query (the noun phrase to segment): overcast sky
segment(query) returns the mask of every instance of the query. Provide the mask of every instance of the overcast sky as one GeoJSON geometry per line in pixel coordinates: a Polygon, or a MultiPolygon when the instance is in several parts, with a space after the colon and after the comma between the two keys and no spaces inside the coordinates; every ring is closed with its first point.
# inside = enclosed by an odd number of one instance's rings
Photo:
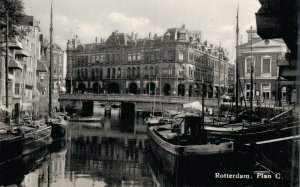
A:
{"type": "MultiPolygon", "coordinates": [[[[216,45],[220,44],[228,50],[230,60],[234,59],[233,49],[235,45],[235,33],[237,8],[239,3],[239,16],[240,34],[242,34],[242,41],[246,43],[246,31],[251,25],[256,28],[255,14],[261,6],[258,0],[53,0],[53,14],[54,42],[58,44],[65,50],[67,40],[77,34],[82,43],[90,43],[95,41],[95,37],[102,38],[107,38],[113,31],[118,30],[129,34],[133,32],[137,33],[142,38],[148,36],[149,32],[156,33],[160,36],[169,28],[181,27],[183,23],[188,30],[200,30],[202,33],[202,41],[206,40],[210,43],[216,45]]],[[[40,25],[43,33],[49,36],[50,10],[50,6],[51,0],[24,0],[26,14],[34,16],[36,20],[40,21],[40,25]]]]}

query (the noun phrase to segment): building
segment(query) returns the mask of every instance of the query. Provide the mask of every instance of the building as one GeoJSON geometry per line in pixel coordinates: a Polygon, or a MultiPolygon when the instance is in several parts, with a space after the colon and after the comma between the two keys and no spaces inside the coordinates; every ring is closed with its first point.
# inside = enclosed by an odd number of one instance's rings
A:
{"type": "MultiPolygon", "coordinates": [[[[64,52],[59,45],[55,44],[52,44],[52,85],[53,83],[52,90],[52,106],[55,108],[59,108],[59,104],[58,100],[59,96],[59,93],[64,92],[65,92],[65,88],[63,84],[64,80],[64,74],[63,70],[64,64],[63,58],[64,60],[64,52]]],[[[46,100],[49,100],[49,87],[50,59],[50,44],[47,39],[48,38],[43,38],[43,35],[41,35],[42,44],[41,47],[41,63],[45,65],[47,70],[47,72],[43,71],[40,71],[39,74],[40,83],[39,85],[41,90],[39,91],[45,90],[41,93],[45,94],[42,96],[48,99],[46,100]]],[[[41,70],[45,69],[42,65],[41,70]]]]}
{"type": "MultiPolygon", "coordinates": [[[[299,0],[259,0],[261,7],[256,14],[256,20],[258,32],[258,35],[264,39],[282,38],[286,44],[289,50],[285,54],[285,59],[278,61],[279,73],[279,85],[279,91],[281,90],[286,91],[286,97],[288,103],[300,103],[300,84],[299,82],[300,78],[299,49],[299,9],[300,5],[299,0]]],[[[278,98],[279,100],[282,98],[278,98]]]]}
{"type": "Polygon", "coordinates": [[[243,92],[244,93],[239,96],[243,97],[243,94],[248,100],[250,96],[250,87],[251,63],[253,68],[253,100],[258,100],[263,101],[270,100],[274,101],[281,95],[285,96],[285,93],[278,93],[277,90],[279,84],[278,80],[279,74],[278,66],[277,65],[279,60],[283,60],[285,54],[287,50],[286,44],[280,39],[275,39],[266,41],[261,38],[257,35],[255,30],[247,30],[248,37],[248,41],[238,46],[239,48],[239,56],[238,60],[239,66],[239,75],[243,92]]]}
{"type": "Polygon", "coordinates": [[[188,31],[184,25],[180,28],[172,28],[168,29],[163,36],[152,35],[150,32],[147,38],[140,39],[136,33],[129,34],[121,33],[117,31],[113,32],[105,42],[102,38],[98,43],[97,37],[95,43],[85,44],[81,44],[79,38],[77,37],[68,41],[66,53],[67,53],[67,67],[66,82],[67,92],[72,93],[82,93],[86,92],[97,93],[123,93],[161,95],[190,96],[199,96],[202,81],[206,88],[206,97],[215,97],[220,89],[222,93],[226,93],[228,60],[225,49],[212,45],[208,45],[207,41],[201,41],[201,31],[188,31]]]}
{"type": "MultiPolygon", "coordinates": [[[[10,40],[8,46],[9,60],[8,70],[9,68],[8,81],[8,100],[9,105],[8,110],[9,112],[18,109],[26,111],[31,114],[36,111],[38,107],[39,99],[39,93],[36,87],[37,84],[36,79],[36,73],[38,61],[40,58],[40,49],[41,41],[39,40],[39,36],[41,32],[38,21],[34,20],[33,16],[24,15],[21,20],[22,27],[26,28],[29,32],[25,38],[21,39],[17,37],[10,40]]],[[[1,100],[3,106],[6,102],[5,85],[5,58],[1,58],[1,100]]],[[[5,49],[5,41],[1,44],[5,49]]]]}

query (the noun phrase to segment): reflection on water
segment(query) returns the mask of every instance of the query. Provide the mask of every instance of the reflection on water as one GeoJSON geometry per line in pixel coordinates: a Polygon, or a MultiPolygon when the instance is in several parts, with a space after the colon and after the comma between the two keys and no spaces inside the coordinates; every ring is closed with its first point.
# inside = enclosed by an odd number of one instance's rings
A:
{"type": "MultiPolygon", "coordinates": [[[[168,179],[154,157],[147,150],[146,139],[147,141],[146,128],[142,119],[138,118],[131,121],[127,120],[120,121],[118,109],[113,109],[110,117],[106,117],[99,123],[71,123],[69,129],[70,137],[68,141],[59,142],[55,145],[47,149],[41,150],[29,156],[16,160],[4,165],[0,166],[0,186],[7,186],[12,185],[29,187],[52,186],[78,187],[87,186],[174,186],[176,182],[168,179]]],[[[289,185],[292,186],[300,180],[296,176],[299,166],[299,160],[287,160],[291,167],[287,167],[289,164],[281,162],[286,157],[290,157],[289,154],[299,155],[299,142],[289,143],[297,152],[292,151],[289,146],[281,145],[280,148],[276,145],[272,145],[267,147],[261,147],[258,156],[258,160],[267,167],[280,172],[285,176],[291,175],[291,170],[295,172],[293,174],[294,182],[289,185]],[[285,168],[281,172],[280,168],[285,168]],[[273,164],[271,168],[270,162],[273,164]]],[[[179,186],[188,186],[188,181],[184,184],[176,184],[179,186]]],[[[272,186],[277,183],[267,183],[272,186]]],[[[98,113],[104,113],[100,109],[98,113]]],[[[201,186],[201,180],[198,186],[201,186]]]]}

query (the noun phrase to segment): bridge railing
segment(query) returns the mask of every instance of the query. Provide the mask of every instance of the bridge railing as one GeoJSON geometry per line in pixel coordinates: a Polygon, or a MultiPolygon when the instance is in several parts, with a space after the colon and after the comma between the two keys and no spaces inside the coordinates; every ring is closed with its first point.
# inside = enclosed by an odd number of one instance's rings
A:
{"type": "MultiPolygon", "coordinates": [[[[117,101],[121,102],[122,101],[143,102],[160,102],[179,103],[184,103],[196,101],[200,101],[202,99],[199,97],[193,97],[173,96],[164,96],[144,95],[124,94],[60,94],[59,99],[60,100],[81,100],[102,101],[117,101]]],[[[212,101],[216,99],[214,98],[207,98],[205,100],[210,100],[212,101]]]]}

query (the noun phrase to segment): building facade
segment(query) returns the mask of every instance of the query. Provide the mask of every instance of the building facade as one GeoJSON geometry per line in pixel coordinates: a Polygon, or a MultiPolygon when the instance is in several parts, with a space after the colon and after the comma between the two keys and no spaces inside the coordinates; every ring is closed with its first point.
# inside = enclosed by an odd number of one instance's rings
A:
{"type": "Polygon", "coordinates": [[[161,95],[188,96],[198,96],[199,94],[202,82],[206,88],[206,97],[215,97],[219,92],[226,93],[228,60],[225,49],[212,45],[208,45],[207,41],[201,41],[201,31],[188,31],[184,25],[180,28],[173,28],[167,29],[166,33],[162,36],[152,36],[150,32],[149,37],[141,39],[134,32],[130,35],[116,31],[111,34],[107,40],[88,44],[81,44],[79,38],[77,37],[68,41],[67,50],[67,69],[66,82],[67,92],[72,93],[82,93],[86,92],[95,93],[123,93],[161,95]]]}
{"type": "MultiPolygon", "coordinates": [[[[260,0],[261,7],[256,14],[256,21],[258,30],[258,34],[264,39],[270,39],[279,38],[283,39],[287,46],[289,50],[285,54],[285,59],[279,61],[278,65],[279,67],[280,83],[279,90],[286,91],[286,99],[289,104],[296,104],[298,112],[299,111],[300,95],[300,77],[299,44],[299,14],[300,16],[299,9],[300,5],[299,0],[292,0],[288,1],[282,0],[260,0]]],[[[278,98],[279,102],[282,98],[278,98]]]]}
{"type": "MultiPolygon", "coordinates": [[[[55,108],[59,108],[59,103],[58,101],[59,97],[59,93],[64,92],[65,92],[65,88],[63,84],[64,82],[64,71],[63,73],[64,65],[64,52],[59,45],[55,44],[52,44],[52,106],[55,108]]],[[[41,63],[45,65],[47,70],[47,72],[43,72],[43,71],[39,72],[40,77],[40,85],[42,90],[46,90],[44,91],[46,98],[49,98],[49,94],[48,90],[49,90],[50,58],[50,44],[47,39],[48,38],[43,38],[43,35],[41,35],[42,41],[43,41],[41,46],[41,63]]],[[[41,69],[45,69],[42,66],[41,69]]]]}
{"type": "MultiPolygon", "coordinates": [[[[25,15],[20,21],[22,26],[29,31],[25,38],[21,39],[17,37],[12,39],[8,42],[9,55],[8,64],[8,105],[8,111],[14,113],[15,109],[26,111],[30,113],[34,112],[37,108],[39,101],[39,93],[36,86],[37,85],[36,78],[36,73],[38,61],[40,58],[40,51],[41,41],[39,40],[39,36],[41,32],[38,21],[34,20],[33,16],[29,16],[25,15]]],[[[5,70],[5,58],[1,58],[1,99],[2,105],[6,105],[5,70]]],[[[2,45],[5,50],[5,42],[3,41],[2,45]]]]}
{"type": "Polygon", "coordinates": [[[279,92],[277,91],[280,85],[278,81],[279,75],[279,69],[277,65],[279,61],[284,60],[284,55],[287,51],[287,47],[283,41],[279,39],[267,40],[267,41],[262,39],[257,35],[255,30],[247,30],[248,36],[248,41],[245,43],[238,46],[240,52],[238,60],[239,64],[239,75],[241,83],[243,94],[241,93],[240,97],[244,97],[249,100],[250,94],[250,87],[251,63],[253,70],[253,100],[268,101],[270,100],[275,101],[279,97],[286,97],[285,91],[279,92]]]}

